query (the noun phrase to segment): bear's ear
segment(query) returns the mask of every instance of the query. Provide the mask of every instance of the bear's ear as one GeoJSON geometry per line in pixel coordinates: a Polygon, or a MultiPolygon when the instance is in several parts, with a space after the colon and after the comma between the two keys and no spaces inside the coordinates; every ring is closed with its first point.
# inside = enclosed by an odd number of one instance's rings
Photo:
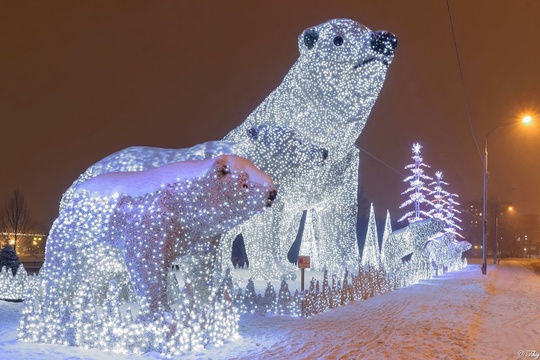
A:
{"type": "Polygon", "coordinates": [[[123,212],[129,212],[131,211],[130,207],[133,203],[133,198],[129,195],[122,195],[119,199],[116,206],[117,208],[118,209],[123,212]]]}
{"type": "Polygon", "coordinates": [[[218,176],[222,176],[226,175],[230,173],[230,170],[227,159],[225,156],[221,156],[217,158],[216,159],[213,165],[213,169],[215,173],[217,173],[218,176]]]}

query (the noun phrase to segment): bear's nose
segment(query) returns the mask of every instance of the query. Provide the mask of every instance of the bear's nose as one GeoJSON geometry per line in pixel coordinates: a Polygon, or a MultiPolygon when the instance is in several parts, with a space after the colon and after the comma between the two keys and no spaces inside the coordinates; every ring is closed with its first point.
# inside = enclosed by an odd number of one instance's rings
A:
{"type": "Polygon", "coordinates": [[[271,201],[275,200],[275,199],[277,195],[277,190],[274,189],[274,190],[269,191],[269,194],[268,199],[271,201]]]}
{"type": "Polygon", "coordinates": [[[389,56],[390,55],[394,55],[396,49],[398,44],[398,40],[396,36],[390,32],[382,31],[379,31],[372,33],[371,48],[375,51],[381,54],[389,56]]]}

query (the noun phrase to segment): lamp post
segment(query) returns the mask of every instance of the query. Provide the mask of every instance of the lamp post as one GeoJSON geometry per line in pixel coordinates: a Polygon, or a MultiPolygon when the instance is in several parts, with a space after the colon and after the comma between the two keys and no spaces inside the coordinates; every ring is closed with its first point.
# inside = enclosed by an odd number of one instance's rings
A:
{"type": "MultiPolygon", "coordinates": [[[[486,205],[487,197],[487,185],[488,163],[488,139],[490,135],[494,130],[516,124],[513,122],[511,123],[496,127],[490,130],[487,134],[485,138],[485,144],[484,159],[483,163],[484,167],[483,176],[483,200],[482,225],[482,264],[481,271],[482,269],[482,274],[487,275],[487,255],[486,242],[487,220],[487,216],[486,212],[487,204],[486,205]]],[[[532,117],[529,115],[522,117],[521,122],[524,124],[530,124],[532,121],[532,117]]]]}

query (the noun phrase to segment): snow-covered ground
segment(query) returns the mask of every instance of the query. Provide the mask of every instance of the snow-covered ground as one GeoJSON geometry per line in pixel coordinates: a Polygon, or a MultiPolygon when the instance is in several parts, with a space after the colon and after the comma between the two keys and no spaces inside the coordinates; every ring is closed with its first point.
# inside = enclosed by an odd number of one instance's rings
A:
{"type": "MultiPolygon", "coordinates": [[[[309,319],[255,315],[243,315],[240,320],[239,337],[219,347],[174,357],[174,359],[432,359],[502,359],[537,358],[540,351],[540,276],[530,270],[540,260],[509,260],[501,261],[499,266],[489,265],[487,277],[482,275],[477,261],[464,269],[427,280],[415,285],[316,315],[309,319]]],[[[161,358],[158,354],[152,353],[137,357],[62,346],[22,343],[17,340],[17,322],[23,304],[0,301],[0,359],[146,359],[161,358]]],[[[292,291],[298,286],[297,282],[289,284],[292,291]]]]}

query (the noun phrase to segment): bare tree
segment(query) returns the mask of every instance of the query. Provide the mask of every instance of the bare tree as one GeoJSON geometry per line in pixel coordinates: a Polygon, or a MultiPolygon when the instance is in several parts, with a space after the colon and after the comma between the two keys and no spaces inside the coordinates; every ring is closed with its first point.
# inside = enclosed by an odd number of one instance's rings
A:
{"type": "Polygon", "coordinates": [[[19,247],[19,243],[22,239],[21,235],[26,234],[29,232],[31,225],[31,220],[26,203],[19,190],[17,188],[13,193],[12,197],[6,202],[0,214],[0,227],[4,233],[8,233],[8,237],[12,246],[14,247],[17,253],[19,247]]]}

